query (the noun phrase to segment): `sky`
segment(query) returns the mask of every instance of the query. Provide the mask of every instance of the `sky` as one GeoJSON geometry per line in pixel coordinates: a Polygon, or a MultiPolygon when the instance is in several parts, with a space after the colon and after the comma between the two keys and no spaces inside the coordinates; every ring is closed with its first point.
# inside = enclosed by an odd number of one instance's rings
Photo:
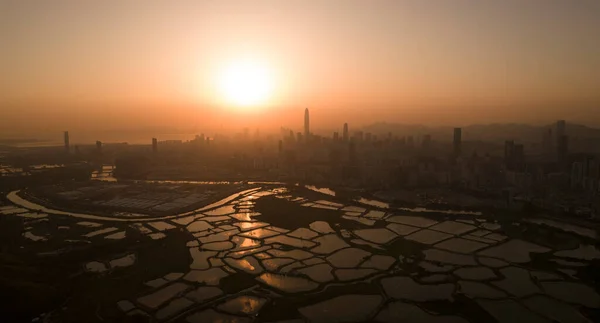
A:
{"type": "Polygon", "coordinates": [[[81,131],[162,127],[240,127],[244,125],[301,128],[304,107],[309,107],[315,127],[329,127],[347,122],[359,125],[377,121],[406,123],[463,125],[477,123],[512,122],[548,123],[559,119],[600,126],[600,0],[527,0],[482,1],[478,0],[370,0],[172,1],[67,1],[0,0],[0,130],[0,135],[70,129],[81,131]],[[239,60],[258,62],[269,69],[274,87],[268,101],[258,107],[241,109],[229,106],[214,87],[222,71],[239,60]]]}

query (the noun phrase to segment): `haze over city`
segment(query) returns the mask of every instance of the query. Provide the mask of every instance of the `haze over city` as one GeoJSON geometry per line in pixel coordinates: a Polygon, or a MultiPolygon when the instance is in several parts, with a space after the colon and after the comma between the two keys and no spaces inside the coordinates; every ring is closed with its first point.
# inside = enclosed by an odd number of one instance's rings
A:
{"type": "Polygon", "coordinates": [[[96,323],[367,323],[592,323],[600,320],[600,0],[515,0],[276,0],[234,1],[0,0],[0,300],[0,322],[96,323]]]}
{"type": "Polygon", "coordinates": [[[0,29],[3,41],[0,88],[0,133],[6,136],[65,130],[94,132],[163,127],[186,129],[197,126],[216,131],[224,124],[233,130],[248,126],[274,130],[281,126],[297,126],[297,112],[308,106],[315,117],[313,129],[332,129],[344,122],[362,126],[379,121],[432,125],[458,125],[498,123],[551,124],[556,118],[593,126],[600,125],[598,110],[600,103],[600,2],[596,1],[458,1],[251,1],[196,1],[128,3],[117,1],[80,2],[4,1],[0,11],[0,29]],[[233,69],[233,82],[242,73],[241,94],[221,83],[233,69]]]}

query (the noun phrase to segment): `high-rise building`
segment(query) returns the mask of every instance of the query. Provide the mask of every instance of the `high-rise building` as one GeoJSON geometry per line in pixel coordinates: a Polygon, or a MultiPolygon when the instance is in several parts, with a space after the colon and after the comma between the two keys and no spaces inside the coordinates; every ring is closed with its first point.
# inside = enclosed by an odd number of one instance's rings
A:
{"type": "Polygon", "coordinates": [[[543,129],[542,140],[542,144],[543,152],[546,153],[551,153],[553,150],[553,144],[552,129],[550,128],[546,128],[548,129],[543,129]]]}
{"type": "Polygon", "coordinates": [[[338,132],[334,132],[333,135],[333,141],[335,142],[339,141],[339,134],[338,132]]]}
{"type": "Polygon", "coordinates": [[[556,140],[557,142],[561,140],[559,139],[563,136],[567,134],[567,122],[564,120],[560,120],[556,121],[556,140]]]}
{"type": "Polygon", "coordinates": [[[504,158],[506,163],[508,163],[511,159],[514,153],[514,140],[507,140],[506,142],[505,140],[504,154],[504,158]]]}
{"type": "Polygon", "coordinates": [[[556,129],[555,134],[556,132],[556,138],[557,146],[560,141],[562,137],[562,136],[566,135],[566,121],[564,120],[558,120],[556,123],[556,129]]]}
{"type": "Polygon", "coordinates": [[[343,130],[343,140],[344,142],[348,142],[349,140],[349,132],[348,123],[344,123],[343,130]]]}
{"type": "Polygon", "coordinates": [[[152,149],[153,153],[157,153],[158,149],[158,145],[157,138],[152,138],[152,149]]]}
{"type": "Polygon", "coordinates": [[[96,148],[97,152],[101,153],[100,152],[102,151],[102,142],[100,141],[96,141],[96,148]]]}
{"type": "Polygon", "coordinates": [[[562,135],[558,143],[557,152],[557,160],[559,164],[563,167],[567,166],[568,150],[568,136],[564,135],[562,135]]]}
{"type": "Polygon", "coordinates": [[[367,143],[371,142],[372,138],[372,133],[368,132],[365,135],[365,140],[367,143]]]}
{"type": "Polygon", "coordinates": [[[301,132],[297,132],[297,137],[296,141],[299,143],[303,142],[303,134],[301,132]]]}
{"type": "Polygon", "coordinates": [[[431,145],[431,135],[427,134],[423,136],[422,143],[422,147],[425,148],[429,148],[431,145]]]}
{"type": "Polygon", "coordinates": [[[513,168],[517,170],[521,171],[524,169],[525,165],[525,158],[524,145],[522,144],[515,144],[512,158],[513,168]]]}
{"type": "Polygon", "coordinates": [[[310,135],[310,127],[309,112],[308,108],[305,109],[304,118],[304,137],[307,142],[309,141],[310,135]]]}
{"type": "Polygon", "coordinates": [[[364,139],[364,135],[363,131],[357,131],[355,135],[356,135],[356,139],[358,143],[362,143],[364,139]]]}
{"type": "Polygon", "coordinates": [[[69,153],[70,151],[70,144],[69,133],[70,132],[66,131],[64,133],[64,146],[66,153],[69,153]]]}
{"type": "Polygon", "coordinates": [[[281,154],[283,150],[283,141],[281,140],[279,140],[278,145],[278,153],[281,154]]]}
{"type": "Polygon", "coordinates": [[[406,144],[407,142],[407,146],[412,148],[413,146],[414,148],[414,137],[412,136],[408,136],[407,139],[406,144]]]}
{"type": "Polygon", "coordinates": [[[455,156],[460,156],[462,148],[462,129],[460,128],[454,128],[453,147],[453,151],[455,156]]]}
{"type": "Polygon", "coordinates": [[[356,157],[356,146],[355,142],[351,141],[349,144],[348,156],[350,163],[355,163],[357,158],[356,157]]]}

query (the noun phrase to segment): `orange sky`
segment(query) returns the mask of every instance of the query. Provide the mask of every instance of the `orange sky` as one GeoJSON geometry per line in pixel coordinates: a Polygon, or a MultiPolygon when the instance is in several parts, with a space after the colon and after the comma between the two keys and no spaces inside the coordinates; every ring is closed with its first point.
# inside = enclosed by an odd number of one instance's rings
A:
{"type": "Polygon", "coordinates": [[[600,125],[600,2],[596,0],[414,1],[389,0],[273,1],[43,1],[21,0],[0,3],[0,35],[3,42],[0,58],[0,125],[2,133],[78,127],[100,129],[165,125],[180,127],[233,122],[242,125],[246,119],[269,126],[299,126],[303,108],[310,107],[315,125],[324,127],[346,121],[365,123],[381,120],[409,123],[459,124],[518,121],[547,122],[557,118],[600,125]],[[242,112],[224,107],[213,86],[221,68],[239,59],[248,57],[265,62],[276,76],[276,88],[267,110],[242,112]]]}

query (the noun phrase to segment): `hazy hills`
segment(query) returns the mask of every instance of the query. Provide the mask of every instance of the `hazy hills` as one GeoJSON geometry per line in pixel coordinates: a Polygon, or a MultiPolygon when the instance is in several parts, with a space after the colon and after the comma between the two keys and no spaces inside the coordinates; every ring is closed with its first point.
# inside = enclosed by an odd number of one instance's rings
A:
{"type": "MultiPolygon", "coordinates": [[[[543,134],[548,129],[552,129],[554,136],[554,131],[555,125],[538,126],[523,124],[493,124],[481,125],[477,124],[464,127],[462,129],[463,140],[472,141],[502,141],[511,139],[526,142],[541,142],[543,134]]],[[[380,122],[363,127],[362,131],[380,135],[386,134],[390,132],[398,136],[414,136],[418,138],[426,134],[431,135],[434,140],[441,141],[447,141],[452,140],[453,132],[453,127],[446,126],[440,127],[430,127],[422,125],[412,125],[380,122]]],[[[600,129],[577,124],[571,124],[567,123],[567,133],[570,138],[583,140],[596,139],[600,140],[600,129]]]]}

